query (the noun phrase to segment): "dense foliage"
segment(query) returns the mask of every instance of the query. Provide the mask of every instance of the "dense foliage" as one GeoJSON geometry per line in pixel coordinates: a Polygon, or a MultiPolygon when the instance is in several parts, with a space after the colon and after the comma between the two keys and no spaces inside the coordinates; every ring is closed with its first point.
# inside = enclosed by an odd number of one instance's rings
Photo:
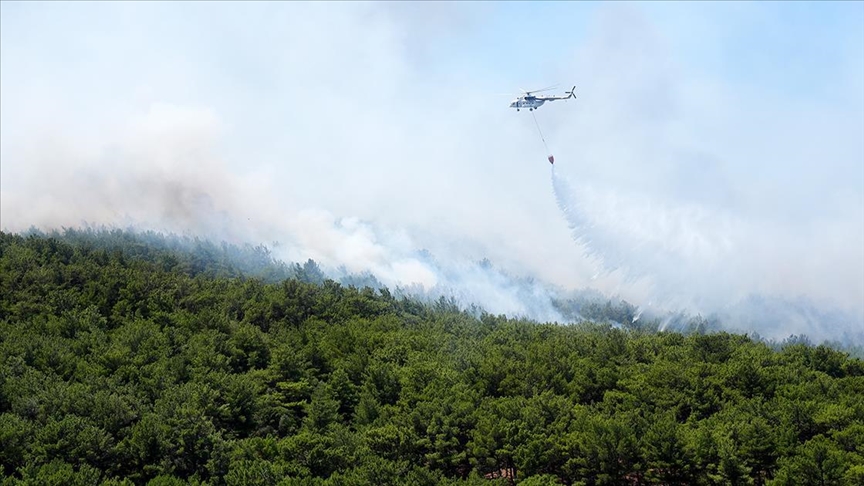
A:
{"type": "Polygon", "coordinates": [[[316,274],[314,266],[271,267],[265,252],[252,251],[246,260],[227,259],[218,248],[208,254],[170,246],[152,246],[118,231],[97,239],[0,234],[0,465],[6,484],[310,484],[622,484],[864,484],[864,362],[825,346],[790,345],[778,350],[744,336],[721,333],[664,333],[604,325],[601,306],[595,309],[599,323],[541,324],[485,314],[477,318],[445,300],[427,305],[380,290],[342,285],[316,274]]]}

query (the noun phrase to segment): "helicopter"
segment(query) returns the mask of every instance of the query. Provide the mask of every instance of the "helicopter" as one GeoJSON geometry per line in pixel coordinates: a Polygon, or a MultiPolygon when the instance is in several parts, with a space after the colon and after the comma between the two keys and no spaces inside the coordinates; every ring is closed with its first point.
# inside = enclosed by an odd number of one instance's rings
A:
{"type": "Polygon", "coordinates": [[[570,91],[565,92],[566,96],[544,96],[542,95],[538,96],[531,94],[550,90],[554,88],[554,86],[537,90],[529,91],[522,90],[523,94],[511,102],[509,106],[511,108],[516,108],[517,112],[523,108],[527,108],[532,111],[538,108],[548,101],[562,100],[566,100],[570,98],[575,98],[575,84],[570,91]]]}

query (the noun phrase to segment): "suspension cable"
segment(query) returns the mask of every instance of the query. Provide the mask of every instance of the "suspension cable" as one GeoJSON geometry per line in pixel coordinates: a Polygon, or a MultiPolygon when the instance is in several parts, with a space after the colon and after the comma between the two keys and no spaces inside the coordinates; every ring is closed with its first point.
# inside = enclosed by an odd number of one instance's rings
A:
{"type": "Polygon", "coordinates": [[[532,109],[531,113],[536,125],[542,141],[548,155],[550,151],[544,137],[538,121],[537,122],[536,116],[533,110],[532,109]]]}

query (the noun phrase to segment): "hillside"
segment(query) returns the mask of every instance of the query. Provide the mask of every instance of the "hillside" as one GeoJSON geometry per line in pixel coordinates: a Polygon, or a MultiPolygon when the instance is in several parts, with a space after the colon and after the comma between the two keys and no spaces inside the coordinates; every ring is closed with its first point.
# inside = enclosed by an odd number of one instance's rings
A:
{"type": "Polygon", "coordinates": [[[0,232],[0,463],[6,484],[230,484],[525,484],[864,484],[864,362],[834,348],[792,343],[776,347],[744,335],[714,332],[658,332],[652,327],[610,325],[625,308],[616,305],[584,307],[595,321],[568,325],[541,323],[463,310],[447,299],[421,303],[384,288],[347,286],[325,278],[311,261],[304,265],[276,263],[264,248],[242,248],[117,231],[100,233],[68,231],[62,234],[25,236],[0,232]]]}

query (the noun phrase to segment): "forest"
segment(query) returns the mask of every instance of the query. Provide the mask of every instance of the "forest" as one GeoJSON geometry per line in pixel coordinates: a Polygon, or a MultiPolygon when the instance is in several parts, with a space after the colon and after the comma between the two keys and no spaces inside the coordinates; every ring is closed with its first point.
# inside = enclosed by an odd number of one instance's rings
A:
{"type": "Polygon", "coordinates": [[[564,323],[541,323],[462,308],[447,298],[420,302],[379,286],[353,285],[326,278],[311,260],[302,265],[276,262],[264,247],[235,247],[196,240],[182,244],[164,236],[120,230],[66,230],[62,232],[21,234],[0,232],[0,469],[3,485],[519,485],[864,485],[864,361],[831,346],[794,341],[772,344],[751,337],[697,326],[688,331],[662,332],[651,326],[621,326],[616,315],[628,312],[628,307],[601,301],[581,308],[591,319],[564,323]]]}

